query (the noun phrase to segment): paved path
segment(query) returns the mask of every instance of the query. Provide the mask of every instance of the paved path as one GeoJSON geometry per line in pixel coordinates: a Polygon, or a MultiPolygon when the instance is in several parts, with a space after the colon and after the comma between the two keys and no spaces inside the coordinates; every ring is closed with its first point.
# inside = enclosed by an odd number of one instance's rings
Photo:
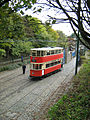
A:
{"type": "MultiPolygon", "coordinates": [[[[0,73],[0,120],[37,120],[38,118],[36,115],[36,118],[34,113],[38,113],[40,111],[41,113],[41,107],[57,89],[59,86],[63,86],[61,85],[66,82],[66,83],[70,81],[70,80],[74,74],[75,64],[75,58],[67,64],[65,64],[63,70],[52,75],[42,79],[43,80],[29,79],[28,80],[29,72],[29,65],[27,66],[27,70],[25,75],[22,74],[22,68],[19,68],[12,71],[6,72],[4,72],[0,73]]],[[[40,120],[40,117],[39,119],[40,120]]]]}

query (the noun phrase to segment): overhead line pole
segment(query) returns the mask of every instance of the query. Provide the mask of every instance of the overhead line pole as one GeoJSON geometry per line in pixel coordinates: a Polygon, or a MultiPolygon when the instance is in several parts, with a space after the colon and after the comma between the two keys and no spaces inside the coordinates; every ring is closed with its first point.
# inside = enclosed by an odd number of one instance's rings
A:
{"type": "MultiPolygon", "coordinates": [[[[77,41],[76,54],[76,62],[75,75],[77,74],[78,63],[78,59],[79,47],[79,38],[78,36],[77,41]]],[[[79,26],[78,31],[78,35],[79,37],[79,33],[80,23],[80,12],[81,4],[81,0],[78,0],[78,9],[77,13],[78,19],[78,26],[79,26]]]]}

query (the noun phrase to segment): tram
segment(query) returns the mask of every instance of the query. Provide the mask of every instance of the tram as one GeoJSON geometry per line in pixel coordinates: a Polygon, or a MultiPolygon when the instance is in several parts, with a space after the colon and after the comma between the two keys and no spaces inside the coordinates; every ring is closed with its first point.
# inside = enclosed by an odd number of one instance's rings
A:
{"type": "Polygon", "coordinates": [[[47,48],[35,48],[31,49],[30,54],[30,77],[41,77],[50,73],[54,71],[59,70],[63,67],[63,48],[61,47],[52,47],[54,48],[50,47],[45,47],[47,48]]]}

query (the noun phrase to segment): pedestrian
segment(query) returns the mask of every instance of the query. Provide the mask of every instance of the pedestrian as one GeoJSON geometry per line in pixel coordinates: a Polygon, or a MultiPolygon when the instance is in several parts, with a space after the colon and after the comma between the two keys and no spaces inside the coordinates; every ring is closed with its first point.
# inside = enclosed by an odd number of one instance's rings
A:
{"type": "Polygon", "coordinates": [[[23,56],[21,56],[21,62],[23,62],[23,56]]]}
{"type": "Polygon", "coordinates": [[[23,74],[25,74],[26,67],[25,63],[22,67],[23,71],[23,74]]]}

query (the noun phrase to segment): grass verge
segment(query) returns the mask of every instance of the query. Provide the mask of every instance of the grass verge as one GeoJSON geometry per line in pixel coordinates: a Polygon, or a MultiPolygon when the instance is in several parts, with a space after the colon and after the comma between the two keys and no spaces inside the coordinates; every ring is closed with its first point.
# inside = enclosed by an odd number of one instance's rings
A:
{"type": "Polygon", "coordinates": [[[48,112],[48,119],[51,120],[89,120],[90,118],[90,112],[89,112],[90,110],[89,105],[90,107],[89,100],[89,91],[90,75],[90,60],[86,61],[85,62],[82,66],[79,72],[73,79],[73,83],[72,87],[66,95],[64,95],[53,107],[52,106],[48,112]]]}

